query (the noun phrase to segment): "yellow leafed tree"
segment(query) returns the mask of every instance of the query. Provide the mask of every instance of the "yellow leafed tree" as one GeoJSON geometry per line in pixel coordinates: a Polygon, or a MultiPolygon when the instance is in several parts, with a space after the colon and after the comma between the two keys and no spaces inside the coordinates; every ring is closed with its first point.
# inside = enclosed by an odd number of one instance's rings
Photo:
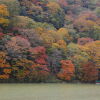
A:
{"type": "Polygon", "coordinates": [[[65,52],[67,49],[67,45],[65,41],[64,40],[60,40],[56,43],[53,43],[52,46],[54,48],[60,48],[64,50],[65,52]]]}
{"type": "Polygon", "coordinates": [[[58,3],[54,2],[49,2],[47,5],[48,8],[50,12],[54,13],[58,11],[60,9],[60,5],[58,3]]]}
{"type": "Polygon", "coordinates": [[[6,18],[9,16],[9,13],[7,9],[7,6],[3,4],[1,4],[0,7],[0,25],[4,27],[7,26],[8,26],[9,22],[10,21],[6,18]]]}
{"type": "Polygon", "coordinates": [[[97,41],[92,42],[80,47],[82,49],[87,52],[90,57],[95,64],[98,69],[100,66],[100,41],[99,40],[97,41]]]}
{"type": "Polygon", "coordinates": [[[72,38],[69,34],[67,29],[65,28],[60,28],[57,32],[59,36],[63,39],[71,40],[72,38]]]}

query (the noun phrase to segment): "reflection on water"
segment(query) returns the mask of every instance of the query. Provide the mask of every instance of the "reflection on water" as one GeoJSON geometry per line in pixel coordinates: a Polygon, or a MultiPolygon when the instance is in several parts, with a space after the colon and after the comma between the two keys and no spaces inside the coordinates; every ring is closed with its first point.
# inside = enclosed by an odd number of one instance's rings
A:
{"type": "Polygon", "coordinates": [[[96,85],[82,84],[0,84],[0,100],[100,100],[100,85],[96,85]]]}

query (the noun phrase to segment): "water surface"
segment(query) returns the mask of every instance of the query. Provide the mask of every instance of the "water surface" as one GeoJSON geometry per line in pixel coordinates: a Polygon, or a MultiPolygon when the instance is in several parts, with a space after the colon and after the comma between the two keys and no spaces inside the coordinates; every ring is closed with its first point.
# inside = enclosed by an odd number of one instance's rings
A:
{"type": "Polygon", "coordinates": [[[100,85],[96,85],[84,84],[0,84],[0,100],[100,100],[100,85]]]}

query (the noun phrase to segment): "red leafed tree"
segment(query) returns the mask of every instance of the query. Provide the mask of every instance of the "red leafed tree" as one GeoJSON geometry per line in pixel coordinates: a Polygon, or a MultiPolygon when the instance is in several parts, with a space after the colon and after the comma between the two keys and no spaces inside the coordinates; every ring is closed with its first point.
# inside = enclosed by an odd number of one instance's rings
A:
{"type": "Polygon", "coordinates": [[[30,52],[33,53],[35,59],[35,63],[43,65],[47,65],[48,64],[46,60],[48,56],[46,54],[46,50],[43,46],[40,46],[30,49],[30,52]]]}
{"type": "Polygon", "coordinates": [[[91,38],[79,38],[77,43],[80,45],[84,45],[88,43],[93,42],[93,39],[91,38]]]}
{"type": "Polygon", "coordinates": [[[0,33],[0,39],[5,35],[2,33],[0,33]]]}
{"type": "Polygon", "coordinates": [[[67,0],[58,0],[58,3],[62,6],[66,7],[68,4],[66,1],[67,0]]]}
{"type": "Polygon", "coordinates": [[[35,64],[32,65],[32,71],[29,76],[30,79],[33,79],[37,81],[45,80],[48,76],[50,71],[49,70],[47,66],[48,66],[48,64],[47,60],[48,56],[46,54],[46,49],[42,46],[37,46],[39,47],[32,48],[28,51],[31,53],[30,57],[31,55],[31,59],[32,57],[35,64]]]}
{"type": "Polygon", "coordinates": [[[95,15],[96,14],[91,11],[85,11],[79,15],[78,18],[82,18],[86,20],[90,20],[95,21],[97,20],[97,16],[95,15]]]}
{"type": "Polygon", "coordinates": [[[92,62],[88,62],[88,63],[83,65],[82,67],[81,80],[81,81],[86,82],[93,82],[97,80],[98,78],[98,71],[96,67],[92,62]]]}
{"type": "Polygon", "coordinates": [[[74,76],[75,69],[74,66],[70,60],[61,60],[60,64],[61,62],[61,71],[57,74],[58,78],[62,79],[63,80],[68,81],[72,80],[72,79],[74,76]]]}

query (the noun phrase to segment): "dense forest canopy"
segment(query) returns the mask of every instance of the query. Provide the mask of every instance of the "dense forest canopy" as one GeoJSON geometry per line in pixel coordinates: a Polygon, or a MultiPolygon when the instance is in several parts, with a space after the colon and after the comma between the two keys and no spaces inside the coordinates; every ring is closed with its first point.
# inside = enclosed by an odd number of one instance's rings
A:
{"type": "Polygon", "coordinates": [[[77,80],[81,82],[94,82],[100,78],[100,21],[100,0],[0,0],[0,81],[11,82],[11,81],[16,82],[35,82],[64,81],[68,81],[68,82],[72,81],[77,80]]]}

